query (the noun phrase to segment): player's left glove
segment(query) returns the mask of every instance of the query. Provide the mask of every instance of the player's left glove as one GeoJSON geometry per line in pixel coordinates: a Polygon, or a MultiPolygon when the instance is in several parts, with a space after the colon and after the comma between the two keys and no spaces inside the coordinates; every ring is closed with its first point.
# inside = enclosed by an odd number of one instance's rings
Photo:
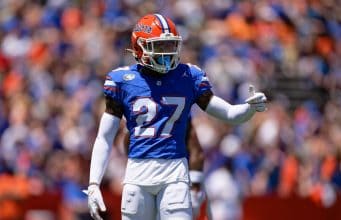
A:
{"type": "Polygon", "coordinates": [[[249,86],[249,91],[250,97],[245,100],[246,103],[250,104],[251,108],[258,112],[262,112],[266,110],[266,103],[267,99],[264,93],[260,92],[255,92],[254,86],[252,85],[249,86]]]}
{"type": "Polygon", "coordinates": [[[82,191],[88,195],[88,206],[90,210],[90,214],[93,219],[98,220],[103,220],[99,213],[99,211],[103,212],[107,210],[106,209],[102,196],[101,192],[98,185],[96,184],[91,184],[88,186],[88,190],[84,190],[82,191]]]}
{"type": "Polygon", "coordinates": [[[192,170],[189,172],[190,176],[191,184],[192,184],[190,192],[191,194],[193,216],[195,220],[198,216],[200,212],[200,209],[202,205],[206,198],[206,196],[203,186],[202,188],[202,183],[203,175],[201,171],[196,171],[192,170]]]}

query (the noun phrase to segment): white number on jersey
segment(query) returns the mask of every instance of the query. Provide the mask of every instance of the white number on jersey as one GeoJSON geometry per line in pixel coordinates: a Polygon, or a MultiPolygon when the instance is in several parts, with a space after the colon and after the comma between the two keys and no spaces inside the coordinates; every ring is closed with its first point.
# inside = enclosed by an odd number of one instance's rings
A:
{"type": "MultiPolygon", "coordinates": [[[[151,122],[157,115],[157,105],[151,98],[147,97],[143,97],[137,99],[133,104],[133,109],[134,113],[138,115],[136,121],[137,125],[134,130],[134,135],[140,137],[154,137],[156,133],[156,128],[152,126],[146,127],[141,127],[146,123],[151,122]]],[[[173,105],[177,107],[171,116],[170,116],[161,132],[161,136],[165,137],[170,136],[170,132],[172,131],[174,124],[180,117],[183,110],[185,106],[185,97],[162,97],[162,104],[167,105],[173,105]]]]}

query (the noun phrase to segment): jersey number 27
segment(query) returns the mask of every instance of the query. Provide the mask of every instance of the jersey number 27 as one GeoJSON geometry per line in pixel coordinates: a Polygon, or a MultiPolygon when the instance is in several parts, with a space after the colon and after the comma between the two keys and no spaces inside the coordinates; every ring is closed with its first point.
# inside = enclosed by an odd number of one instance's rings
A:
{"type": "MultiPolygon", "coordinates": [[[[158,113],[157,103],[149,97],[139,97],[133,104],[133,110],[134,114],[138,115],[136,119],[137,126],[136,126],[134,131],[134,135],[138,137],[154,137],[158,128],[151,126],[146,127],[142,126],[153,121],[156,117],[158,113]]],[[[171,105],[176,107],[172,115],[170,115],[166,123],[162,129],[160,135],[161,137],[165,137],[170,136],[170,132],[171,132],[175,122],[179,119],[185,106],[185,97],[162,97],[161,105],[171,105]]]]}

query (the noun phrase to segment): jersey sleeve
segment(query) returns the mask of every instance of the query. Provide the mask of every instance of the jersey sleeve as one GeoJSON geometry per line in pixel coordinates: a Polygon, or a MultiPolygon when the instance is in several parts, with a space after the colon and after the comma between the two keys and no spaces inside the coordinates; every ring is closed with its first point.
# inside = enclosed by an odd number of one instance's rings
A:
{"type": "Polygon", "coordinates": [[[212,87],[207,76],[205,72],[198,67],[194,66],[191,67],[191,71],[193,75],[194,81],[195,97],[196,99],[201,96],[204,92],[211,90],[212,87]]]}
{"type": "Polygon", "coordinates": [[[118,80],[115,80],[115,77],[113,77],[112,72],[108,74],[107,74],[106,78],[104,82],[103,91],[105,96],[110,98],[120,103],[121,103],[121,91],[118,80]]]}

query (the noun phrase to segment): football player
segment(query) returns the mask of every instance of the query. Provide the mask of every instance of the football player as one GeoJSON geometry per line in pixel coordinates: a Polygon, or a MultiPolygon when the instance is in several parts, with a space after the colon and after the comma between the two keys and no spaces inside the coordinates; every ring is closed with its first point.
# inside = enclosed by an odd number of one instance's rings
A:
{"type": "Polygon", "coordinates": [[[128,156],[121,203],[122,220],[159,219],[178,219],[189,220],[193,218],[190,195],[190,181],[185,138],[191,106],[196,104],[206,113],[227,123],[239,124],[248,120],[257,112],[266,111],[266,98],[264,94],[252,91],[252,95],[247,99],[245,104],[232,105],[213,94],[209,81],[204,71],[194,65],[180,63],[180,52],[182,40],[172,20],[159,14],[149,14],[140,19],[133,30],[131,38],[133,56],[137,59],[137,64],[116,69],[108,73],[104,85],[104,93],[106,101],[106,108],[101,118],[97,136],[93,148],[91,160],[88,193],[88,203],[91,216],[95,219],[101,219],[100,212],[106,210],[100,190],[100,184],[107,165],[113,140],[117,133],[122,116],[126,117],[126,124],[130,137],[128,156]]]}
{"type": "MultiPolygon", "coordinates": [[[[185,140],[189,156],[188,160],[189,164],[189,176],[191,184],[191,188],[190,192],[192,205],[193,219],[195,219],[199,216],[201,207],[204,202],[207,198],[207,195],[205,191],[203,182],[204,174],[203,176],[204,158],[204,153],[199,142],[196,131],[193,127],[191,121],[191,117],[189,120],[188,127],[186,133],[185,140]]],[[[121,132],[125,134],[123,139],[124,141],[125,152],[128,153],[129,149],[129,133],[124,131],[124,129],[121,129],[121,132]]],[[[208,219],[212,219],[211,216],[211,212],[208,202],[206,208],[206,214],[208,219]]]]}

